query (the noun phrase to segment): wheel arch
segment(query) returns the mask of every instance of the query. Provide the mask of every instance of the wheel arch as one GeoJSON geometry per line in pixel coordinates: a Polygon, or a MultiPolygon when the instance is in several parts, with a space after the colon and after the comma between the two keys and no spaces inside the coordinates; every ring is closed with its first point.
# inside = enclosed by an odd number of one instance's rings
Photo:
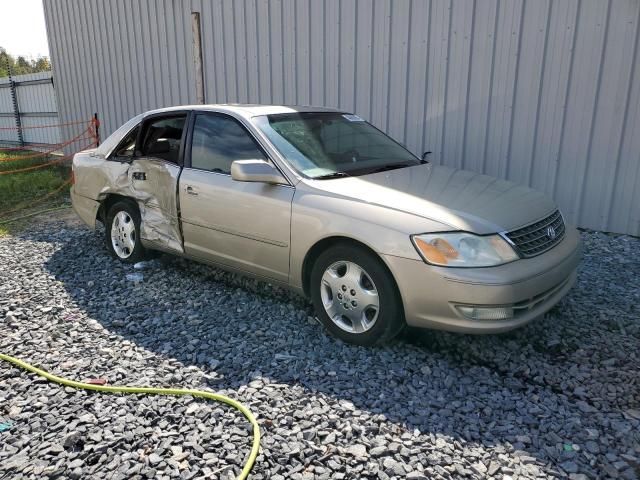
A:
{"type": "Polygon", "coordinates": [[[100,205],[96,213],[96,219],[106,225],[106,217],[109,210],[114,204],[120,201],[127,201],[139,211],[140,210],[138,204],[135,199],[130,197],[117,194],[109,193],[101,200],[100,205]]]}
{"type": "Polygon", "coordinates": [[[404,311],[403,300],[399,290],[397,282],[393,273],[382,256],[378,254],[375,250],[368,245],[358,240],[344,236],[330,236],[322,239],[318,241],[308,250],[303,262],[302,269],[302,284],[304,293],[308,298],[310,295],[310,289],[311,273],[314,264],[320,254],[328,249],[338,245],[347,245],[361,249],[369,253],[379,260],[381,264],[390,276],[394,285],[398,297],[404,311]]]}

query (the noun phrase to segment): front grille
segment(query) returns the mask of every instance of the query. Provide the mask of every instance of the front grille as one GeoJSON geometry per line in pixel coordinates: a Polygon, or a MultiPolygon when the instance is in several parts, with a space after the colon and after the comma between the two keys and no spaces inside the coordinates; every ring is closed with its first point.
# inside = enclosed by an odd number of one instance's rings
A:
{"type": "Polygon", "coordinates": [[[539,221],[516,230],[509,232],[505,235],[514,245],[519,252],[524,257],[532,257],[540,254],[550,249],[560,242],[564,236],[565,232],[565,227],[564,222],[559,210],[556,210],[553,214],[539,221]],[[555,232],[555,236],[551,233],[555,232]]]}

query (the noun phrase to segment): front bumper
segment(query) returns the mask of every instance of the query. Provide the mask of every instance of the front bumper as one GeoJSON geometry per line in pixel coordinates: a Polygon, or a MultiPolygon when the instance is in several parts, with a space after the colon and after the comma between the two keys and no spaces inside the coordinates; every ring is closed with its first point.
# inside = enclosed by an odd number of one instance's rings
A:
{"type": "Polygon", "coordinates": [[[565,238],[548,252],[532,258],[518,260],[501,266],[481,268],[451,268],[430,266],[421,261],[386,255],[384,259],[391,270],[398,285],[403,302],[407,324],[418,327],[469,333],[496,333],[511,330],[521,326],[540,316],[550,309],[568,292],[575,282],[577,269],[581,256],[581,243],[579,234],[575,228],[567,226],[565,238]],[[455,306],[500,307],[514,308],[513,318],[501,320],[473,320],[466,318],[455,306]]]}

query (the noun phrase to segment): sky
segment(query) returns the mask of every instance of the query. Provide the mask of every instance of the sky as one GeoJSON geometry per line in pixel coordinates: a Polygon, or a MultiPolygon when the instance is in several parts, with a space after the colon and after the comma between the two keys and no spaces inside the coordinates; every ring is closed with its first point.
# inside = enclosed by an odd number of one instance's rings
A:
{"type": "Polygon", "coordinates": [[[0,46],[4,47],[11,55],[16,56],[20,55],[35,58],[39,56],[49,56],[49,51],[43,9],[41,0],[0,0],[0,46]]]}

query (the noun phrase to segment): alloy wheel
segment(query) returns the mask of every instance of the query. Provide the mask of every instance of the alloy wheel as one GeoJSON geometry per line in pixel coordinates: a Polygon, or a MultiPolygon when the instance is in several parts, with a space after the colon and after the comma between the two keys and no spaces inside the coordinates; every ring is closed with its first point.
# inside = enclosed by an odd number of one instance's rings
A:
{"type": "Polygon", "coordinates": [[[135,248],[136,242],[136,232],[135,223],[132,217],[125,211],[121,210],[113,218],[111,229],[111,239],[113,248],[117,256],[122,259],[125,259],[131,256],[135,248]]]}
{"type": "Polygon", "coordinates": [[[380,302],[377,289],[369,274],[361,267],[352,261],[338,261],[330,265],[324,272],[320,286],[322,303],[327,314],[335,324],[343,330],[352,333],[362,333],[372,328],[378,318],[380,307],[380,302]]]}

